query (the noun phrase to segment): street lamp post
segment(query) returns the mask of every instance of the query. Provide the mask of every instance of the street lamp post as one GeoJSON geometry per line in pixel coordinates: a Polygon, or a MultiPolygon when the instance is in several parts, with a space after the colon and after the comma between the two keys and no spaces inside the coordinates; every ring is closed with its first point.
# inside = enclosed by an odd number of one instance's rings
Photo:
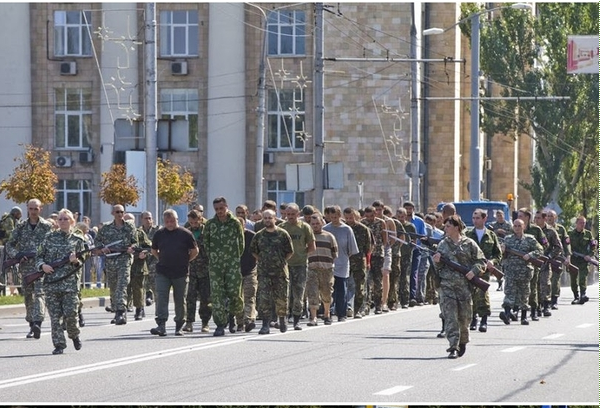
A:
{"type": "Polygon", "coordinates": [[[524,3],[515,3],[510,5],[489,9],[470,15],[451,26],[446,29],[436,28],[427,29],[423,31],[423,35],[435,35],[443,33],[470,19],[471,21],[471,86],[470,94],[471,98],[471,116],[470,137],[471,141],[470,152],[470,169],[469,186],[470,200],[477,201],[481,199],[481,189],[482,161],[480,153],[480,126],[479,128],[480,117],[479,76],[480,70],[480,15],[501,9],[507,8],[520,9],[531,9],[531,5],[524,3]]]}

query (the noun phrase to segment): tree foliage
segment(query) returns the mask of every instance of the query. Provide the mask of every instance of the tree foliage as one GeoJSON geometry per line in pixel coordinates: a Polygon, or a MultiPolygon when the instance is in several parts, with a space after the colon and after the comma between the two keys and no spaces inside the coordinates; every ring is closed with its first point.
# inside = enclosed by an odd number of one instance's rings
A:
{"type": "MultiPolygon", "coordinates": [[[[531,137],[535,142],[535,159],[531,169],[532,183],[522,185],[530,191],[537,207],[542,208],[550,203],[557,203],[563,210],[563,219],[568,219],[580,213],[590,217],[597,215],[598,198],[598,74],[566,74],[567,35],[592,35],[598,33],[598,3],[548,3],[536,3],[536,16],[528,11],[504,8],[501,15],[481,24],[481,69],[492,82],[492,90],[486,89],[486,96],[499,91],[500,95],[515,97],[568,96],[571,100],[506,100],[482,101],[482,128],[487,133],[531,137]]],[[[472,3],[460,5],[463,18],[483,9],[472,3]]],[[[470,26],[466,23],[460,27],[470,37],[470,26]]]]}
{"type": "Polygon", "coordinates": [[[183,204],[189,204],[195,200],[195,195],[193,177],[191,173],[177,164],[159,158],[157,162],[157,171],[158,197],[168,205],[183,204]]]}
{"type": "Polygon", "coordinates": [[[115,205],[120,204],[124,206],[129,205],[136,205],[140,198],[140,194],[142,190],[138,187],[138,181],[133,175],[127,176],[125,164],[113,164],[108,172],[102,173],[102,178],[100,188],[100,197],[106,204],[115,205]]]}
{"type": "Polygon", "coordinates": [[[39,199],[42,204],[48,204],[55,201],[56,193],[57,176],[54,172],[50,163],[50,153],[40,148],[26,144],[23,156],[14,158],[14,161],[20,162],[11,175],[0,183],[0,193],[5,193],[7,198],[19,203],[24,203],[33,198],[39,199]]]}

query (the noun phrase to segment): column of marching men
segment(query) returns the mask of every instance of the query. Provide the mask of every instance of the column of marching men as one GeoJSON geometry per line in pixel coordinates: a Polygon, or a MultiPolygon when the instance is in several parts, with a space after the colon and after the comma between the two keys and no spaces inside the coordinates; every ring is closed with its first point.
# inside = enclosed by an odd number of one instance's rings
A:
{"type": "Polygon", "coordinates": [[[273,328],[286,333],[289,324],[295,330],[302,330],[302,320],[309,326],[329,325],[352,318],[439,303],[442,328],[438,336],[449,339],[448,358],[464,356],[471,331],[487,332],[491,308],[488,289],[493,274],[504,297],[498,318],[506,325],[519,321],[522,326],[549,316],[558,308],[562,272],[569,271],[574,306],[586,304],[587,273],[591,264],[598,266],[595,257],[597,242],[586,228],[586,218],[579,216],[570,232],[557,222],[557,215],[553,210],[532,212],[522,207],[511,224],[500,210],[491,223],[485,210],[475,210],[472,215],[472,228],[467,229],[451,203],[444,205],[440,213],[416,214],[413,202],[406,202],[394,211],[379,200],[362,209],[332,205],[320,210],[308,204],[301,209],[296,203],[278,205],[269,199],[253,213],[242,203],[231,212],[225,196],[213,199],[214,218],[205,219],[202,206],[194,205],[182,227],[174,210],[166,210],[162,215],[162,226],[156,225],[150,212],[141,213],[141,225],[136,228],[134,215],[125,213],[123,205],[112,206],[112,220],[104,223],[92,239],[88,222],[76,223],[78,215],[63,209],[47,220],[40,216],[41,202],[34,198],[27,203],[27,219],[21,220],[18,206],[2,217],[6,257],[11,269],[18,269],[30,328],[27,338],[40,339],[46,308],[51,322],[53,354],[61,354],[66,347],[65,330],[76,350],[81,349],[80,328],[86,324],[81,311],[80,288],[90,286],[89,257],[100,258],[110,294],[109,312],[114,313],[111,323],[125,326],[130,312],[136,321],[146,318],[145,307],[155,303],[155,327],[149,333],[166,337],[171,291],[175,308],[175,336],[193,332],[210,333],[210,319],[214,322],[213,336],[239,331],[252,332],[261,320],[260,335],[269,334],[273,328]],[[196,311],[201,324],[195,327],[196,311]]]}

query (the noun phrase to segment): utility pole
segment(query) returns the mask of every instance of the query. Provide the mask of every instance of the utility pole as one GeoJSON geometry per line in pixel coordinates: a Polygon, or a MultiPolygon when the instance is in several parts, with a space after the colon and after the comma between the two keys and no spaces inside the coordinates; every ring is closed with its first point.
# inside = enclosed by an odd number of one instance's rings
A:
{"type": "Polygon", "coordinates": [[[482,159],[480,153],[480,134],[479,123],[480,119],[479,82],[480,60],[480,14],[476,13],[471,20],[471,99],[471,122],[470,161],[470,171],[469,192],[471,201],[477,201],[481,199],[481,191],[482,159]]]}
{"type": "Polygon", "coordinates": [[[324,207],[324,73],[323,50],[324,45],[323,26],[323,3],[315,3],[315,10],[314,58],[314,81],[313,85],[314,97],[314,120],[313,124],[314,150],[314,202],[316,206],[322,210],[324,207]]]}
{"type": "Polygon", "coordinates": [[[411,153],[411,200],[415,205],[417,210],[421,209],[420,200],[420,176],[419,172],[420,154],[420,137],[421,135],[420,128],[420,66],[417,61],[420,56],[417,36],[415,4],[411,3],[412,22],[410,34],[411,36],[410,48],[411,62],[411,153]]]}
{"type": "Polygon", "coordinates": [[[259,66],[258,96],[256,146],[255,191],[255,204],[254,208],[261,208],[263,199],[263,179],[264,163],[263,159],[264,153],[264,144],[266,101],[266,70],[267,48],[267,18],[263,10],[260,7],[259,9],[263,14],[263,41],[259,66]]]}
{"type": "Polygon", "coordinates": [[[151,212],[156,219],[160,219],[158,214],[157,183],[157,121],[156,117],[157,111],[157,69],[156,48],[157,44],[156,27],[156,4],[152,2],[145,4],[145,43],[144,47],[145,77],[145,105],[144,110],[146,167],[146,184],[145,188],[146,200],[146,210],[151,212]]]}

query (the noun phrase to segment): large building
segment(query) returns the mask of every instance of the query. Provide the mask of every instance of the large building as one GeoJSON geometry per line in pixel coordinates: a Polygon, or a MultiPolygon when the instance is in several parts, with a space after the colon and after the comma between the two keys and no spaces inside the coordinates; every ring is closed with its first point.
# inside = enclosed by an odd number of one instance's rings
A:
{"type": "MultiPolygon", "coordinates": [[[[50,150],[59,180],[57,200],[47,211],[66,207],[92,217],[94,224],[109,218],[110,208],[97,197],[102,174],[114,163],[126,163],[129,172],[143,179],[146,160],[144,126],[148,74],[157,75],[158,156],[179,164],[193,173],[199,202],[210,209],[213,197],[224,195],[232,205],[247,203],[252,209],[266,198],[314,205],[315,193],[311,186],[294,190],[288,186],[293,169],[311,169],[315,150],[322,149],[334,189],[324,189],[324,204],[364,206],[379,198],[393,207],[414,196],[413,188],[419,188],[418,205],[423,211],[441,201],[468,200],[470,104],[457,98],[469,95],[469,63],[419,62],[420,103],[419,148],[424,171],[418,186],[413,186],[405,171],[411,159],[411,72],[410,59],[411,26],[414,20],[418,43],[417,56],[423,60],[450,57],[469,60],[469,43],[456,28],[441,36],[421,37],[424,27],[452,27],[460,14],[458,3],[366,3],[326,5],[321,32],[313,3],[161,3],[156,5],[156,71],[147,58],[150,41],[145,38],[146,6],[142,3],[0,3],[1,42],[5,57],[0,64],[0,96],[1,180],[11,174],[13,159],[22,153],[22,144],[32,144],[50,150]],[[323,104],[315,108],[315,36],[322,32],[324,65],[323,104]],[[315,142],[319,112],[323,109],[322,143],[315,142]]],[[[512,193],[520,206],[530,205],[530,196],[517,182],[528,181],[533,152],[530,138],[481,135],[484,199],[503,200],[512,193]]],[[[15,204],[0,197],[1,211],[15,204]]],[[[146,209],[144,200],[133,212],[146,209]]]]}

